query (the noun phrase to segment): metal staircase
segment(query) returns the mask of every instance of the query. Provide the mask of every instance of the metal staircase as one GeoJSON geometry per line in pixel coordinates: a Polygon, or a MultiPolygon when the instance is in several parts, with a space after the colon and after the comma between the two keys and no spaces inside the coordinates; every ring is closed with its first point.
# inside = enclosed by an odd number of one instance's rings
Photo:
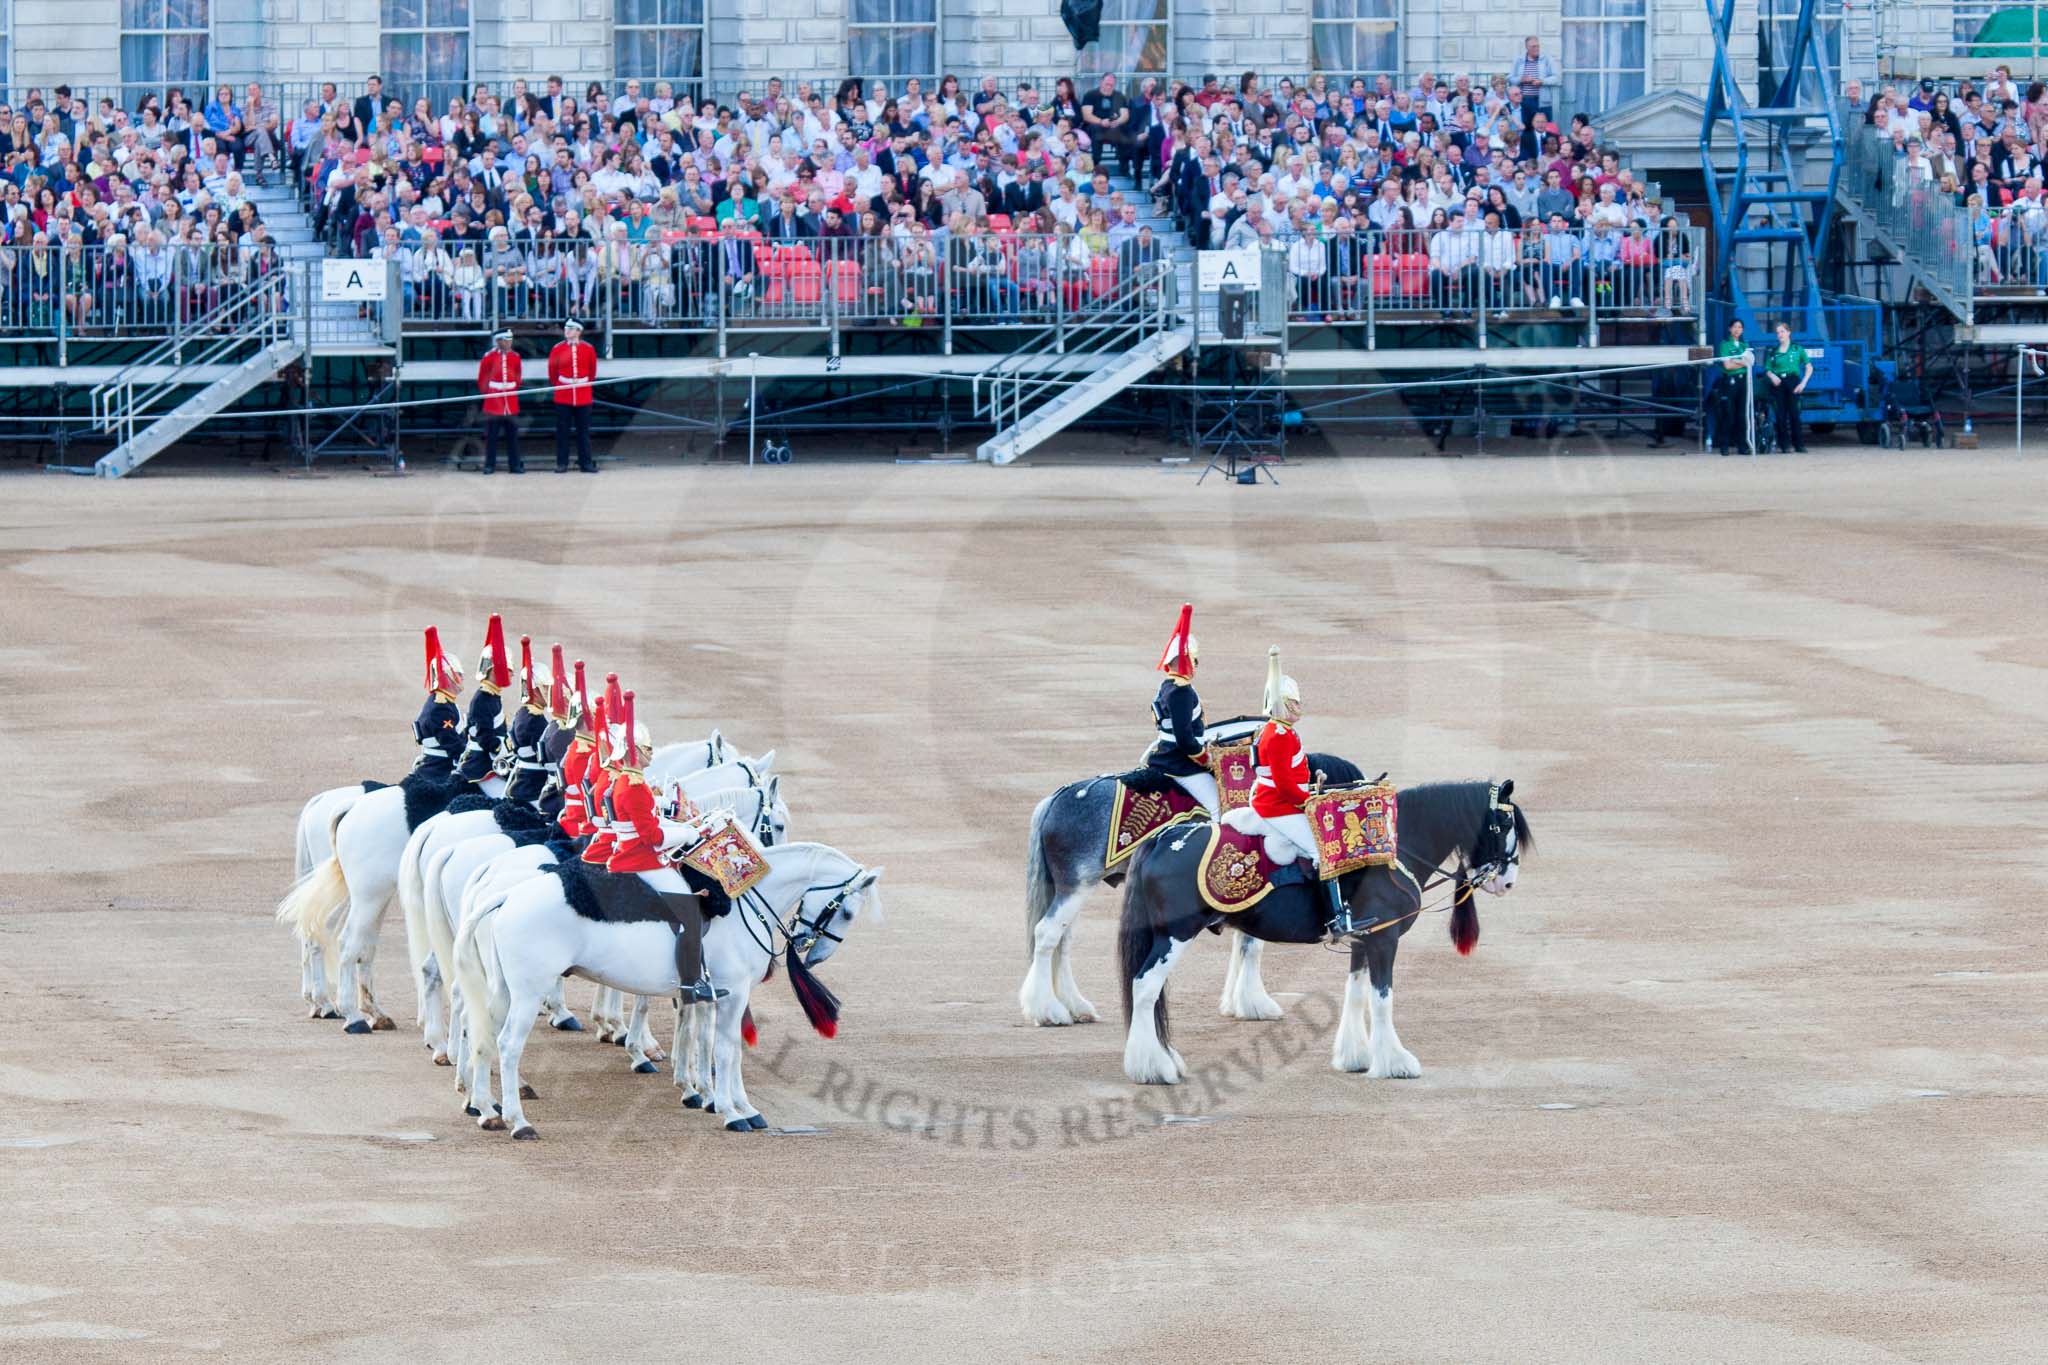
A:
{"type": "Polygon", "coordinates": [[[975,416],[992,422],[996,433],[978,448],[978,459],[1007,465],[1081,419],[1189,348],[1194,327],[1179,314],[1176,264],[1169,255],[1124,280],[1078,317],[1046,328],[975,380],[975,416]]]}
{"type": "Polygon", "coordinates": [[[281,269],[245,292],[235,293],[91,390],[91,409],[94,428],[118,438],[114,449],[94,463],[90,472],[102,478],[122,478],[264,383],[304,353],[304,342],[287,306],[289,269],[281,269]],[[188,394],[177,406],[166,409],[174,394],[188,394]],[[195,393],[193,384],[212,375],[195,393]]]}
{"type": "MultiPolygon", "coordinates": [[[[1775,64],[1775,86],[1753,103],[1742,91],[1729,50],[1738,22],[1738,0],[1707,0],[1715,50],[1700,139],[1703,176],[1721,254],[1720,287],[1726,305],[1753,338],[1760,335],[1759,322],[1784,319],[1804,344],[1826,341],[1826,313],[1816,268],[1837,195],[1842,130],[1832,73],[1815,32],[1820,0],[1778,0],[1798,6],[1790,44],[1775,64]],[[1807,178],[1804,151],[1808,133],[1824,130],[1816,145],[1828,156],[1824,187],[1807,178]],[[1714,157],[1717,136],[1733,142],[1733,173],[1721,172],[1714,157]],[[1761,273],[1766,286],[1753,293],[1743,281],[1761,273]],[[1745,257],[1760,257],[1766,269],[1757,273],[1745,257]]],[[[1744,21],[1755,21],[1754,8],[1741,10],[1744,21]]],[[[1783,8],[1776,8],[1766,22],[1783,19],[1783,8]]]]}

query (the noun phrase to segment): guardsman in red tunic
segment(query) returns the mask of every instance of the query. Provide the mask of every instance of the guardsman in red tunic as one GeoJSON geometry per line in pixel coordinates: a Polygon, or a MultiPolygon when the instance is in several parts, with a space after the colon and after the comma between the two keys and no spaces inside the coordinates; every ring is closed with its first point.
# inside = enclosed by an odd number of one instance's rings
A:
{"type": "Polygon", "coordinates": [[[582,853],[582,862],[600,867],[607,866],[616,846],[615,818],[610,806],[610,790],[620,758],[616,742],[623,734],[623,698],[616,673],[608,673],[605,688],[595,718],[596,748],[585,769],[585,801],[586,819],[593,837],[582,853]]]}
{"type": "Polygon", "coordinates": [[[567,473],[571,444],[575,445],[578,468],[584,472],[597,473],[590,442],[593,383],[597,373],[597,356],[593,347],[582,341],[582,324],[572,319],[564,324],[564,340],[552,348],[548,364],[548,378],[556,408],[556,473],[567,473]]]}
{"type": "Polygon", "coordinates": [[[547,726],[542,732],[539,757],[544,766],[546,780],[536,805],[551,822],[558,818],[563,806],[562,763],[568,747],[574,738],[576,721],[563,647],[555,643],[551,648],[549,681],[542,698],[546,710],[547,726]]]}
{"type": "Polygon", "coordinates": [[[585,778],[587,766],[594,753],[594,721],[586,686],[584,661],[579,659],[574,663],[574,688],[576,699],[575,737],[563,757],[559,779],[564,803],[556,821],[566,837],[576,838],[592,832],[586,816],[585,778]]]}
{"type": "Polygon", "coordinates": [[[509,472],[516,475],[524,472],[518,445],[519,390],[522,378],[522,359],[513,348],[513,333],[508,329],[496,333],[493,347],[479,360],[478,387],[483,396],[485,459],[482,472],[487,475],[495,472],[501,440],[507,451],[509,472]]]}
{"type": "MultiPolygon", "coordinates": [[[[1266,832],[1279,834],[1311,862],[1319,865],[1319,845],[1304,809],[1311,778],[1304,749],[1296,728],[1302,709],[1298,684],[1281,672],[1278,646],[1271,648],[1265,698],[1267,721],[1255,743],[1255,779],[1250,798],[1251,811],[1266,832]]],[[[1323,881],[1332,911],[1328,927],[1334,938],[1355,932],[1356,927],[1342,898],[1337,879],[1323,881]]]]}
{"type": "Polygon", "coordinates": [[[415,740],[419,750],[412,772],[436,779],[445,779],[451,774],[460,748],[460,713],[456,704],[463,682],[463,670],[445,653],[436,626],[425,627],[425,686],[428,696],[413,725],[415,740]]]}
{"type": "Polygon", "coordinates": [[[702,959],[703,917],[698,897],[664,855],[697,843],[704,835],[695,822],[663,819],[657,797],[644,778],[643,765],[652,756],[653,742],[644,730],[636,730],[634,692],[623,693],[623,723],[615,727],[619,759],[610,799],[615,822],[615,849],[608,865],[610,872],[635,874],[662,897],[676,923],[675,959],[683,1003],[712,1002],[730,993],[711,984],[702,959]]]}

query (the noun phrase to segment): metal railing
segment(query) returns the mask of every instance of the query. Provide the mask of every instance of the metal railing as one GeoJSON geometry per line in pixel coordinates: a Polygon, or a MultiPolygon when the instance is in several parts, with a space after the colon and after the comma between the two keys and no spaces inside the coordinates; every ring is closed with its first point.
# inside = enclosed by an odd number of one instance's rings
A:
{"type": "Polygon", "coordinates": [[[1565,322],[1596,338],[1600,318],[1642,320],[1698,319],[1703,301],[1697,275],[1705,246],[1702,228],[1656,231],[1634,222],[1621,229],[1540,229],[1337,232],[1328,238],[1293,236],[1277,239],[1271,249],[1285,258],[1291,325],[1333,322],[1365,323],[1369,338],[1378,324],[1505,320],[1565,322]]]}
{"type": "Polygon", "coordinates": [[[1002,432],[1015,426],[1044,399],[1071,383],[1073,367],[1047,367],[1045,356],[1060,355],[1071,361],[1128,351],[1147,339],[1181,324],[1173,260],[1164,257],[1147,261],[1099,297],[1090,297],[1082,310],[1047,327],[974,380],[974,414],[1002,432]]]}
{"type": "Polygon", "coordinates": [[[197,319],[237,305],[252,314],[260,310],[262,281],[282,274],[282,259],[273,243],[245,248],[215,244],[52,246],[39,249],[32,244],[0,246],[0,344],[18,348],[55,345],[58,365],[70,364],[72,349],[81,342],[166,340],[187,334],[197,319]]]}
{"type": "Polygon", "coordinates": [[[91,390],[91,413],[95,430],[112,434],[119,446],[131,443],[139,428],[161,414],[156,410],[169,398],[190,388],[190,380],[182,371],[221,364],[290,337],[291,319],[287,283],[290,273],[282,268],[255,277],[244,287],[208,295],[210,307],[186,321],[161,343],[91,390]]]}
{"type": "Polygon", "coordinates": [[[1931,180],[1914,172],[1877,127],[1865,124],[1860,111],[1844,103],[1841,186],[1859,215],[1910,259],[1914,269],[1948,308],[1967,321],[1979,281],[1994,282],[2002,277],[1995,258],[1997,243],[1998,205],[1984,205],[1981,243],[1974,214],[1953,194],[1944,193],[1931,180]],[[1978,269],[1981,245],[1984,269],[1978,269]]]}

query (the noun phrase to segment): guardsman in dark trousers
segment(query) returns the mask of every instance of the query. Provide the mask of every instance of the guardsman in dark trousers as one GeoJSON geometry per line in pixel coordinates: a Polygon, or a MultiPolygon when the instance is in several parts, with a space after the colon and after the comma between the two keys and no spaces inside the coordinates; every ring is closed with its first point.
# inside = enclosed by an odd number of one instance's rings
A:
{"type": "Polygon", "coordinates": [[[1216,782],[1207,765],[1206,741],[1201,703],[1193,685],[1198,653],[1197,644],[1191,632],[1191,604],[1184,604],[1157,668],[1167,675],[1152,704],[1157,736],[1145,759],[1148,767],[1166,774],[1203,805],[1212,820],[1219,815],[1219,796],[1216,782]]]}
{"type": "Polygon", "coordinates": [[[582,341],[582,325],[573,319],[564,324],[564,340],[554,346],[549,357],[548,377],[556,407],[556,473],[567,473],[573,440],[579,470],[590,473],[597,472],[590,444],[592,384],[596,376],[597,358],[593,347],[582,341]]]}
{"type": "Polygon", "coordinates": [[[522,379],[522,360],[513,347],[513,333],[508,329],[496,333],[493,347],[479,360],[478,387],[483,396],[485,455],[483,471],[487,475],[495,472],[500,444],[505,447],[510,474],[523,474],[523,465],[518,446],[519,391],[522,379]]]}

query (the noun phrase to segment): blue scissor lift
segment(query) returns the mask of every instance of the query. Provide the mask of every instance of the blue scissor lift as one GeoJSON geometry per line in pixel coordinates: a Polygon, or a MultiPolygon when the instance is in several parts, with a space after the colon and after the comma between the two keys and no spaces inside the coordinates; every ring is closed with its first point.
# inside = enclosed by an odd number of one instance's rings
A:
{"type": "Polygon", "coordinates": [[[1760,54],[1759,69],[1776,76],[1772,86],[1760,79],[1756,100],[1745,95],[1728,56],[1737,10],[1735,0],[1707,0],[1715,51],[1700,139],[1703,177],[1717,240],[1718,266],[1708,312],[1715,340],[1724,335],[1730,319],[1742,319],[1746,338],[1759,354],[1770,345],[1769,329],[1781,320],[1790,323],[1795,340],[1809,352],[1815,370],[1801,411],[1810,424],[1852,423],[1875,440],[1894,366],[1880,355],[1881,306],[1873,300],[1822,292],[1817,269],[1832,221],[1844,133],[1834,77],[1815,25],[1821,0],[1763,0],[1760,48],[1784,19],[1792,21],[1791,40],[1781,53],[1760,54]],[[1825,126],[1826,184],[1814,185],[1806,172],[1806,139],[1793,133],[1825,126]],[[1721,171],[1713,156],[1717,136],[1733,149],[1733,171],[1721,171]],[[1743,273],[1757,274],[1760,255],[1766,286],[1753,292],[1743,286],[1743,273]]]}

